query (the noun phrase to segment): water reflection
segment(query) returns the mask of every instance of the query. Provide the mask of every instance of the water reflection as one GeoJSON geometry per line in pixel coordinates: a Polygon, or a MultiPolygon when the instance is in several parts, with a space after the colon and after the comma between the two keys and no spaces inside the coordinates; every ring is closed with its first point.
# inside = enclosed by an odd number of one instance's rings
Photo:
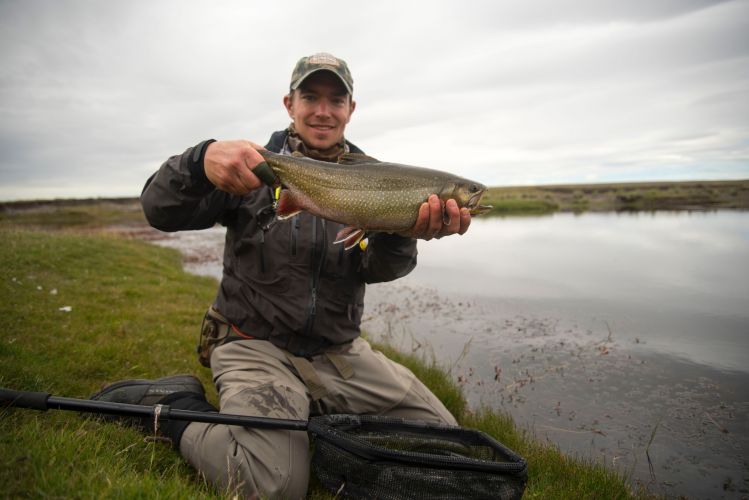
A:
{"type": "Polygon", "coordinates": [[[618,335],[647,342],[650,348],[677,354],[708,365],[738,370],[749,370],[749,213],[724,211],[708,213],[608,214],[558,215],[537,218],[475,219],[471,230],[462,237],[420,243],[419,267],[409,278],[413,282],[437,288],[445,293],[511,300],[530,310],[575,319],[606,318],[618,335]]]}
{"type": "Polygon", "coordinates": [[[476,219],[467,235],[421,243],[418,269],[402,280],[367,288],[364,328],[376,338],[426,356],[449,368],[473,406],[484,405],[510,412],[518,424],[560,446],[563,451],[606,463],[654,493],[701,498],[731,498],[749,489],[748,463],[749,439],[749,212],[610,214],[557,215],[537,218],[476,219]],[[652,475],[645,452],[648,447],[653,464],[652,475]]]}

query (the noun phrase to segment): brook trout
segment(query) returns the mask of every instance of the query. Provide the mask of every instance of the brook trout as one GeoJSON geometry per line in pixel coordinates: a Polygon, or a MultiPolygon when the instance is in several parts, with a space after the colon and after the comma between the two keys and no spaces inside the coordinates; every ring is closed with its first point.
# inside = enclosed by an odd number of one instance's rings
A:
{"type": "Polygon", "coordinates": [[[492,207],[478,204],[486,188],[483,184],[437,170],[380,161],[362,154],[347,153],[341,156],[337,164],[315,160],[296,154],[292,156],[282,155],[261,149],[261,154],[281,184],[282,188],[276,208],[278,219],[289,218],[303,210],[326,219],[342,223],[347,226],[337,234],[335,243],[343,243],[346,249],[353,247],[361,240],[366,231],[396,232],[410,229],[416,222],[419,207],[432,194],[437,194],[441,200],[455,199],[459,207],[467,207],[473,216],[482,213],[492,207]]]}

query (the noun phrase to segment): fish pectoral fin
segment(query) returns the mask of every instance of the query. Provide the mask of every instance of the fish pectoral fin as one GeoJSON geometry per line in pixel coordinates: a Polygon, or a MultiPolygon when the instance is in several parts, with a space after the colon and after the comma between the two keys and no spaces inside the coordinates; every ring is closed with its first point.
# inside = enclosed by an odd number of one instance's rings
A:
{"type": "Polygon", "coordinates": [[[280,193],[276,208],[276,215],[278,220],[284,220],[292,217],[301,212],[303,208],[299,206],[294,198],[289,191],[284,189],[280,193]]]}
{"type": "Polygon", "coordinates": [[[338,159],[338,164],[351,165],[363,163],[371,163],[373,162],[380,163],[379,160],[364,154],[356,153],[345,153],[340,155],[338,159]]]}
{"type": "Polygon", "coordinates": [[[352,226],[346,226],[337,233],[334,244],[343,244],[345,249],[347,250],[354,247],[361,241],[365,234],[364,229],[356,228],[352,226]]]}

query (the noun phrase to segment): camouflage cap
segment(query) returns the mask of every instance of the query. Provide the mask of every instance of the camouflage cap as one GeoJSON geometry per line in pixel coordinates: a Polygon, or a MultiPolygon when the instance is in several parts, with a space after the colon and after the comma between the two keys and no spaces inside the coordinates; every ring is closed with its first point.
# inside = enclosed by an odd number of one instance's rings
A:
{"type": "Polygon", "coordinates": [[[298,88],[304,80],[314,73],[320,71],[329,71],[336,75],[341,81],[347,90],[349,94],[353,94],[353,79],[346,63],[346,62],[328,53],[318,53],[300,59],[295,66],[291,79],[290,90],[294,90],[298,88]]]}

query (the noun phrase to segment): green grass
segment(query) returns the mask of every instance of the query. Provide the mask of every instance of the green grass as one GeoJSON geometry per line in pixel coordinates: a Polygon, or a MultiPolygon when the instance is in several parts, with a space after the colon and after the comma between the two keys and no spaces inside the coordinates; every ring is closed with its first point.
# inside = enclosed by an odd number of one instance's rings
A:
{"type": "MultiPolygon", "coordinates": [[[[0,230],[3,243],[0,252],[0,313],[3,334],[0,343],[0,385],[14,389],[43,391],[65,396],[86,398],[106,382],[124,378],[154,377],[172,373],[193,372],[210,388],[210,373],[195,363],[194,346],[202,311],[215,294],[215,281],[182,273],[179,254],[140,242],[101,236],[0,230]],[[70,305],[71,313],[58,310],[70,305]]],[[[65,412],[38,413],[32,410],[3,410],[0,419],[0,483],[8,497],[149,497],[188,498],[217,496],[170,447],[160,443],[145,443],[140,434],[113,424],[105,424],[65,412]]]]}
{"type": "MultiPolygon", "coordinates": [[[[21,390],[45,391],[60,396],[87,397],[105,383],[124,378],[151,378],[178,373],[193,373],[200,377],[215,402],[209,370],[198,365],[194,352],[202,312],[214,297],[216,281],[183,273],[179,253],[137,241],[97,234],[0,229],[0,318],[3,334],[0,340],[0,386],[21,390]],[[73,308],[69,313],[59,309],[66,306],[73,308]]],[[[224,498],[229,495],[205,483],[169,445],[144,441],[142,435],[130,429],[65,412],[0,409],[0,483],[6,497],[161,498],[224,498]]],[[[628,498],[632,496],[622,478],[600,466],[569,458],[517,428],[508,416],[486,411],[470,412],[459,390],[442,369],[413,356],[407,356],[381,345],[386,354],[411,368],[440,397],[464,426],[482,429],[527,458],[531,467],[526,498],[628,498]]],[[[314,485],[309,498],[332,498],[314,485]]]]}
{"type": "Polygon", "coordinates": [[[138,199],[121,198],[123,199],[62,200],[14,202],[0,203],[0,227],[35,227],[45,229],[86,228],[95,228],[116,225],[144,224],[145,219],[138,199]]]}

